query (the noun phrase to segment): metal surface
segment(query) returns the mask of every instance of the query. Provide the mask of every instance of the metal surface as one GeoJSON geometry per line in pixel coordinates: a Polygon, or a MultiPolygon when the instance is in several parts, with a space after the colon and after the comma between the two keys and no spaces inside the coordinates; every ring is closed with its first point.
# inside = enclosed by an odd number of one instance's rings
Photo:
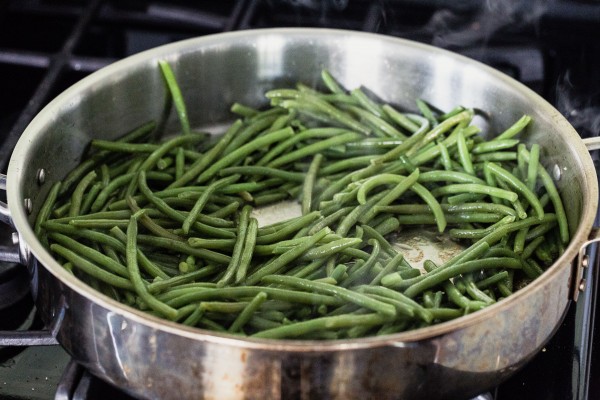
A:
{"type": "Polygon", "coordinates": [[[55,339],[50,331],[43,330],[39,331],[32,330],[28,331],[10,331],[8,332],[0,331],[0,346],[29,346],[50,345],[54,345],[58,344],[57,340],[55,339]]]}
{"type": "Polygon", "coordinates": [[[572,281],[573,282],[572,293],[572,297],[574,301],[577,301],[580,292],[584,291],[586,288],[586,281],[584,277],[584,269],[589,267],[589,257],[587,253],[588,246],[600,242],[600,228],[594,228],[591,232],[588,240],[583,243],[580,248],[577,257],[577,261],[574,265],[574,269],[572,281]]]}
{"type": "MultiPolygon", "coordinates": [[[[160,398],[242,399],[247,398],[404,398],[464,398],[500,383],[534,355],[553,334],[568,307],[572,260],[588,237],[597,208],[598,192],[595,173],[588,152],[578,135],[554,108],[522,85],[482,65],[447,52],[401,40],[356,32],[306,29],[239,32],[205,37],[159,48],[119,62],[79,82],[47,106],[28,127],[15,148],[9,167],[8,199],[14,224],[33,254],[28,265],[37,306],[48,324],[54,326],[58,341],[79,362],[95,374],[139,397],[160,398]],[[558,182],[559,190],[570,195],[567,210],[572,240],[562,257],[545,273],[526,288],[480,312],[428,328],[383,337],[331,342],[253,340],[190,329],[138,312],[93,291],[64,270],[38,242],[30,225],[52,182],[62,178],[78,161],[83,149],[91,138],[110,138],[161,114],[165,88],[155,61],[165,58],[173,65],[188,104],[191,122],[197,126],[210,126],[230,120],[228,109],[233,100],[259,106],[266,89],[299,81],[316,86],[322,67],[326,67],[348,88],[364,85],[382,98],[403,108],[414,109],[414,98],[422,98],[445,110],[459,104],[491,111],[488,129],[498,132],[526,112],[535,120],[525,140],[540,143],[546,165],[559,165],[563,178],[558,182]],[[40,168],[46,169],[45,185],[32,185],[40,168]],[[28,217],[22,199],[32,198],[34,212],[28,217]]],[[[176,127],[175,114],[169,122],[176,127]]]]}

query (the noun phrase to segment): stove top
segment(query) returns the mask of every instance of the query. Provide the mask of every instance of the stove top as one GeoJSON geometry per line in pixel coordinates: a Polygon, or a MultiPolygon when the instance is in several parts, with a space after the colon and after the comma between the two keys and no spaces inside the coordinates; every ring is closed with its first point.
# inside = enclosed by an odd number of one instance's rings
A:
{"type": "MultiPolygon", "coordinates": [[[[27,124],[46,103],[73,83],[116,60],[156,46],[187,38],[234,30],[289,26],[320,27],[367,31],[414,40],[454,51],[483,62],[517,79],[547,99],[568,119],[583,137],[600,135],[600,43],[596,40],[600,27],[600,3],[593,1],[504,0],[495,2],[430,0],[230,0],[214,1],[8,0],[0,4],[0,168],[5,171],[12,149],[27,124]]],[[[94,377],[71,360],[38,320],[28,290],[28,280],[23,267],[2,262],[0,271],[0,399],[127,399],[127,395],[94,377]]],[[[479,396],[478,400],[529,399],[577,399],[600,398],[600,371],[594,323],[597,286],[596,268],[587,268],[586,279],[588,287],[579,300],[571,305],[563,323],[547,346],[526,366],[505,383],[479,396]]],[[[9,229],[1,227],[0,253],[11,246],[9,229]]],[[[592,259],[597,260],[593,247],[592,259]]]]}

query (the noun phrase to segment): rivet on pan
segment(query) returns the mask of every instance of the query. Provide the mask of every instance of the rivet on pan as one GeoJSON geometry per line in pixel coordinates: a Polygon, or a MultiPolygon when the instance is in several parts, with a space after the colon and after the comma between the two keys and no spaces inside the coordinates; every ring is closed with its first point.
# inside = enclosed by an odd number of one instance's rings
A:
{"type": "Polygon", "coordinates": [[[582,261],[582,265],[584,268],[589,266],[589,257],[588,255],[584,255],[582,261]]]}
{"type": "Polygon", "coordinates": [[[552,169],[554,180],[557,181],[561,179],[562,173],[561,169],[560,168],[557,164],[555,164],[552,169]]]}
{"type": "Polygon", "coordinates": [[[37,171],[37,180],[38,184],[42,185],[45,181],[46,175],[45,169],[41,168],[37,171]]]}
{"type": "Polygon", "coordinates": [[[586,287],[586,280],[584,279],[583,278],[580,282],[579,286],[579,290],[582,291],[584,291],[586,287]]]}
{"type": "Polygon", "coordinates": [[[19,244],[19,236],[17,232],[12,232],[12,243],[15,245],[19,244]]]}
{"type": "Polygon", "coordinates": [[[27,213],[30,214],[32,211],[32,206],[33,208],[32,202],[30,198],[25,198],[24,201],[24,206],[27,213]]]}

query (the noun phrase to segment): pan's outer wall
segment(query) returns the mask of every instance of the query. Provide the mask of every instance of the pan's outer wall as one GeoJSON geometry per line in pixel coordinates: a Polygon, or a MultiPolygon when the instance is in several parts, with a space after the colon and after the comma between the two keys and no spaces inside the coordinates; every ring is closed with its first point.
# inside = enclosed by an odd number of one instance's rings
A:
{"type": "MultiPolygon", "coordinates": [[[[545,344],[560,322],[567,307],[571,262],[590,231],[596,211],[598,192],[593,164],[579,136],[553,107],[520,84],[480,64],[451,53],[399,39],[355,32],[307,29],[277,29],[220,34],[169,45],[128,58],[91,75],[59,96],[34,119],[15,148],[8,170],[8,199],[16,228],[33,253],[29,263],[36,302],[46,322],[56,324],[58,341],[80,362],[97,375],[138,396],[152,398],[252,399],[301,397],[342,399],[383,398],[453,398],[476,394],[506,378],[545,344]],[[227,110],[233,101],[260,106],[266,89],[298,82],[317,86],[321,69],[326,68],[349,89],[362,85],[381,98],[400,107],[414,110],[414,98],[424,98],[444,110],[459,104],[490,111],[490,129],[497,132],[527,113],[535,118],[526,140],[541,144],[544,163],[563,171],[558,186],[566,195],[572,242],[562,257],[544,275],[522,291],[481,312],[428,328],[385,337],[328,343],[318,342],[245,340],[189,329],[137,312],[89,289],[61,268],[35,238],[27,216],[22,199],[31,198],[37,211],[52,182],[62,178],[79,162],[83,150],[91,138],[110,139],[161,114],[166,92],[156,61],[164,58],[173,66],[188,105],[193,126],[219,125],[232,119],[227,110]],[[46,184],[39,186],[34,179],[39,168],[46,169],[46,184]]],[[[176,128],[177,120],[173,113],[169,123],[176,128]]]]}

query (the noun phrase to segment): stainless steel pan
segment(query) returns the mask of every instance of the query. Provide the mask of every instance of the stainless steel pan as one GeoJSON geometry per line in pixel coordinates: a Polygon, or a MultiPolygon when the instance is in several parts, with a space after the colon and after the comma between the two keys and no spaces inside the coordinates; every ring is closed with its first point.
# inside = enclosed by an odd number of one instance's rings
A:
{"type": "MultiPolygon", "coordinates": [[[[585,145],[569,124],[553,107],[521,84],[481,64],[445,51],[399,39],[356,32],[308,29],[276,29],[220,34],[168,45],[122,60],[84,79],[60,95],[39,114],[23,134],[11,157],[6,188],[10,211],[4,210],[18,233],[22,259],[31,272],[33,292],[41,314],[63,347],[91,372],[137,396],[152,398],[256,399],[279,398],[383,399],[434,398],[464,398],[501,382],[532,357],[545,344],[557,328],[578,285],[579,263],[572,263],[589,237],[597,207],[598,193],[595,170],[585,145]],[[327,67],[348,89],[363,85],[385,100],[412,110],[415,98],[423,98],[446,110],[459,104],[488,111],[490,129],[499,131],[527,112],[534,120],[525,140],[542,145],[544,163],[553,172],[566,202],[572,240],[563,256],[535,282],[510,297],[482,311],[432,327],[382,337],[330,342],[252,340],[183,327],[139,312],[99,294],[66,272],[38,242],[30,225],[52,182],[60,179],[79,162],[83,149],[92,138],[113,138],[127,130],[161,114],[166,90],[156,63],[166,58],[174,67],[189,108],[190,118],[194,126],[217,126],[229,120],[228,108],[233,101],[259,105],[267,89],[300,81],[309,85],[317,85],[321,69],[327,67]],[[44,184],[37,179],[44,169],[44,184]]],[[[169,121],[175,127],[175,115],[169,121]]]]}

